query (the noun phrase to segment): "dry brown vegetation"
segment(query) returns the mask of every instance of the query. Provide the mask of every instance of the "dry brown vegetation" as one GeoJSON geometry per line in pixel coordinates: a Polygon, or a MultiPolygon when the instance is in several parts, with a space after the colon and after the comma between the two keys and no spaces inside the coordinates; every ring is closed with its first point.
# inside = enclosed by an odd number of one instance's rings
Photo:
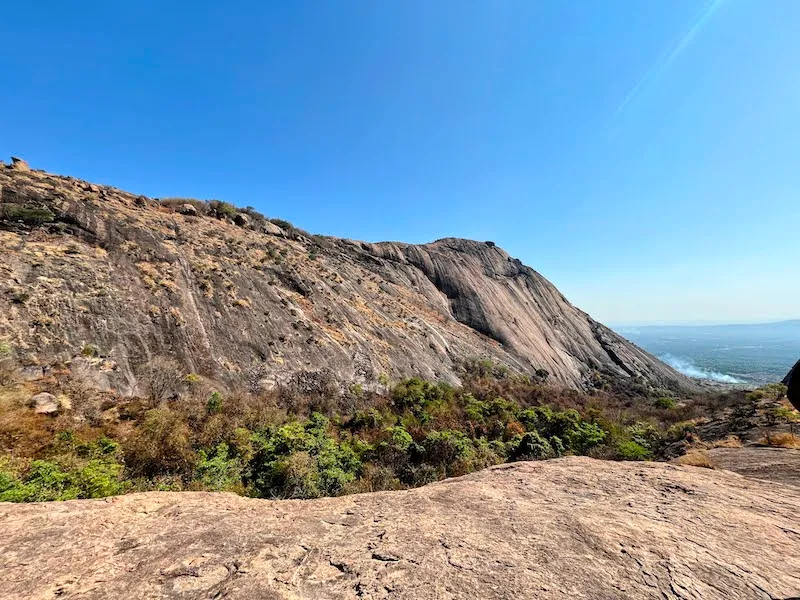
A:
{"type": "Polygon", "coordinates": [[[677,459],[678,464],[686,466],[691,466],[714,469],[716,466],[711,458],[705,450],[693,449],[677,459]]]}
{"type": "Polygon", "coordinates": [[[775,447],[794,449],[800,449],[800,437],[788,432],[782,432],[778,433],[771,433],[760,439],[758,443],[761,445],[775,447]]]}

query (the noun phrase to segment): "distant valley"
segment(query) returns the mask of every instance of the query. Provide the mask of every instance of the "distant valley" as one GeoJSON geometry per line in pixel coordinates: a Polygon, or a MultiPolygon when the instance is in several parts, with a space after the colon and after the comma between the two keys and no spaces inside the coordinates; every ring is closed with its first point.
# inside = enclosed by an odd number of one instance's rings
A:
{"type": "Polygon", "coordinates": [[[800,356],[800,319],[760,324],[711,325],[703,326],[663,326],[615,327],[617,332],[686,375],[702,379],[724,383],[764,384],[781,380],[800,356]]]}

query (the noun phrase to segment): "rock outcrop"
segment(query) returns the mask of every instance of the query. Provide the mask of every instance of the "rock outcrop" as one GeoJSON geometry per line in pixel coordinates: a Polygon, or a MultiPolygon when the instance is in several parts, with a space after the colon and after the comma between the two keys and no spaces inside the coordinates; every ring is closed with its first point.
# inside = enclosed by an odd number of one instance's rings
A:
{"type": "Polygon", "coordinates": [[[57,414],[60,409],[60,405],[58,399],[52,394],[45,392],[41,392],[31,397],[29,401],[29,406],[34,409],[37,414],[57,414]]]}
{"type": "Polygon", "coordinates": [[[144,493],[107,499],[26,505],[0,505],[1,597],[7,600],[69,598],[388,599],[506,598],[569,599],[780,599],[800,596],[800,498],[795,487],[750,479],[728,472],[661,464],[604,462],[574,457],[550,461],[509,464],[409,491],[376,493],[308,501],[267,501],[213,493],[144,493]]]}
{"type": "Polygon", "coordinates": [[[679,390],[692,389],[692,382],[572,306],[550,282],[491,243],[446,238],[430,244],[368,243],[305,234],[282,221],[271,222],[219,202],[204,217],[191,213],[204,205],[180,200],[166,204],[110,187],[18,167],[0,167],[0,340],[10,344],[23,366],[66,363],[90,346],[115,369],[104,374],[111,386],[125,393],[137,389],[136,365],[159,355],[174,357],[184,370],[234,384],[255,367],[267,384],[286,379],[301,371],[325,372],[342,381],[355,381],[367,387],[377,381],[412,375],[457,382],[459,362],[468,357],[488,358],[522,372],[548,371],[552,383],[578,388],[609,383],[679,390]]]}
{"type": "Polygon", "coordinates": [[[797,410],[800,410],[800,359],[790,371],[784,379],[783,382],[788,388],[787,395],[788,399],[797,410]]]}

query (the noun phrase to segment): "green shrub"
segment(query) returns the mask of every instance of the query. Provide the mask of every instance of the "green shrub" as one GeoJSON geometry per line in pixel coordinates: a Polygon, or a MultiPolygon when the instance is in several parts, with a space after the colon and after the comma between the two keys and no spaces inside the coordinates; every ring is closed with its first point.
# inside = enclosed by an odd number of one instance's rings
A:
{"type": "Polygon", "coordinates": [[[615,449],[616,453],[621,460],[636,461],[649,460],[651,457],[651,452],[633,440],[625,440],[618,443],[615,449]]]}
{"type": "Polygon", "coordinates": [[[250,478],[254,492],[261,497],[308,498],[323,495],[339,495],[346,485],[353,481],[361,464],[353,445],[338,442],[328,434],[329,420],[318,413],[313,413],[306,422],[295,421],[273,430],[268,430],[254,436],[255,455],[250,462],[250,478]]]}
{"type": "MultiPolygon", "coordinates": [[[[585,454],[592,448],[603,443],[606,437],[606,433],[598,424],[582,421],[575,424],[563,433],[566,444],[566,448],[574,454],[585,454]]],[[[559,436],[551,436],[551,444],[554,439],[560,439],[559,436]]]]}
{"type": "Polygon", "coordinates": [[[279,227],[285,231],[290,232],[295,229],[296,229],[294,225],[288,221],[282,219],[276,218],[272,218],[268,220],[273,224],[279,227]]]}
{"type": "Polygon", "coordinates": [[[211,213],[217,218],[229,218],[233,219],[237,213],[236,207],[227,202],[216,200],[211,200],[208,204],[211,213]]]}
{"type": "Polygon", "coordinates": [[[20,204],[4,203],[0,205],[0,219],[5,219],[13,221],[22,221],[28,225],[40,225],[47,223],[53,222],[55,218],[55,214],[47,208],[37,207],[28,207],[20,204]]]}
{"type": "Polygon", "coordinates": [[[214,391],[210,396],[206,404],[206,410],[208,414],[215,414],[221,412],[223,407],[223,397],[218,391],[214,391]]]}
{"type": "Polygon", "coordinates": [[[395,416],[390,413],[387,414],[374,408],[368,410],[356,411],[352,418],[347,423],[347,427],[355,431],[361,431],[371,429],[380,429],[396,420],[395,416]]]}
{"type": "Polygon", "coordinates": [[[462,362],[461,367],[465,374],[470,378],[503,380],[509,377],[511,373],[510,369],[505,365],[489,359],[482,359],[475,357],[468,357],[462,362]]]}
{"type": "Polygon", "coordinates": [[[89,358],[93,358],[99,356],[100,350],[98,346],[94,344],[85,344],[83,347],[81,352],[82,356],[89,358]]]}
{"type": "Polygon", "coordinates": [[[628,436],[635,442],[647,450],[651,453],[659,448],[663,440],[662,434],[656,427],[649,423],[645,422],[637,422],[632,425],[627,427],[626,431],[628,436]]]}
{"type": "Polygon", "coordinates": [[[242,464],[238,457],[231,456],[228,444],[222,443],[216,446],[213,455],[203,450],[199,450],[197,463],[195,468],[196,478],[201,484],[204,489],[212,491],[235,491],[242,488],[242,464]]]}
{"type": "Polygon", "coordinates": [[[473,453],[473,446],[471,440],[463,433],[459,431],[446,430],[441,432],[431,431],[422,442],[421,445],[424,450],[424,462],[443,468],[447,476],[460,467],[459,463],[469,461],[473,453]]]}
{"type": "Polygon", "coordinates": [[[120,479],[123,467],[117,462],[94,459],[82,466],[65,470],[58,464],[51,461],[37,460],[32,462],[24,476],[20,477],[6,471],[0,472],[0,501],[19,502],[32,502],[62,500],[81,498],[98,498],[122,493],[126,486],[120,479]]]}
{"type": "Polygon", "coordinates": [[[513,460],[540,460],[553,458],[556,454],[551,443],[535,431],[530,431],[509,442],[511,448],[510,457],[513,460]]]}
{"type": "Polygon", "coordinates": [[[430,418],[430,410],[454,398],[453,388],[444,383],[434,383],[415,377],[400,381],[391,392],[392,401],[399,411],[408,411],[423,423],[427,422],[430,418]]]}
{"type": "Polygon", "coordinates": [[[654,406],[659,409],[664,409],[666,410],[675,408],[676,404],[676,399],[669,397],[662,397],[655,400],[654,406]]]}

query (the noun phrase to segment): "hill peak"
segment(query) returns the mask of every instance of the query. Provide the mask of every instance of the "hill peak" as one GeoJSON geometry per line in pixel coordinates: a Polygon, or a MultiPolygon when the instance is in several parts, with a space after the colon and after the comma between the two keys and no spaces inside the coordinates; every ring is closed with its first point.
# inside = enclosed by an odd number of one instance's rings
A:
{"type": "Polygon", "coordinates": [[[691,382],[571,305],[550,282],[491,242],[449,238],[419,245],[396,242],[369,243],[309,234],[280,219],[268,219],[252,209],[238,209],[224,202],[183,199],[155,200],[111,187],[15,166],[0,168],[0,235],[7,251],[2,269],[0,339],[8,342],[26,368],[73,360],[91,346],[110,365],[98,377],[114,388],[136,390],[136,365],[157,356],[171,356],[186,371],[233,383],[255,369],[267,384],[305,373],[325,373],[334,379],[374,386],[379,379],[414,375],[456,382],[462,361],[473,356],[499,362],[520,373],[547,372],[554,383],[577,388],[614,383],[672,389],[692,387],[691,382]]]}

